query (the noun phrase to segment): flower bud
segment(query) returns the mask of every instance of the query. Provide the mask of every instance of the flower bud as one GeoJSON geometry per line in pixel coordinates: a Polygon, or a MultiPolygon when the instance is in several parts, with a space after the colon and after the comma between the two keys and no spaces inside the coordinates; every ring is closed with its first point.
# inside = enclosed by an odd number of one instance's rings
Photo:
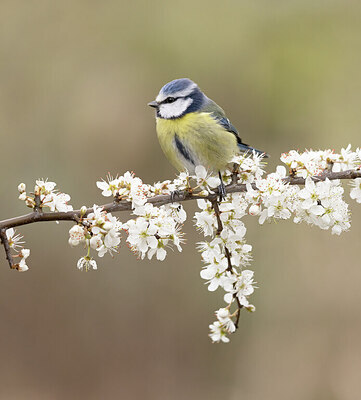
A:
{"type": "Polygon", "coordinates": [[[87,207],[86,206],[82,206],[80,210],[80,216],[84,216],[87,210],[87,207]]]}
{"type": "Polygon", "coordinates": [[[22,193],[26,191],[26,185],[24,183],[20,183],[18,186],[18,190],[21,194],[22,193]]]}
{"type": "Polygon", "coordinates": [[[19,196],[19,198],[21,201],[25,201],[27,198],[26,192],[22,192],[19,196]]]}
{"type": "Polygon", "coordinates": [[[261,210],[260,211],[260,206],[256,204],[252,204],[254,205],[251,205],[249,209],[249,213],[250,215],[255,216],[259,215],[261,210]]]}
{"type": "Polygon", "coordinates": [[[27,197],[25,201],[25,202],[27,206],[27,207],[32,208],[35,206],[35,202],[34,199],[33,199],[29,197],[27,197]]]}
{"type": "Polygon", "coordinates": [[[96,222],[96,223],[98,226],[102,226],[105,222],[105,219],[103,217],[99,217],[96,222]]]}
{"type": "Polygon", "coordinates": [[[220,308],[216,313],[219,320],[229,317],[229,310],[225,308],[220,308]]]}

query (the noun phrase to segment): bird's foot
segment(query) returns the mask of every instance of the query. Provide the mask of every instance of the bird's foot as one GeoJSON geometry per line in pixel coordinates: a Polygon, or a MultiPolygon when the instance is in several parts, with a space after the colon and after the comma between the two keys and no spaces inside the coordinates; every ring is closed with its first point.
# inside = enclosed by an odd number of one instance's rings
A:
{"type": "Polygon", "coordinates": [[[182,192],[178,190],[174,190],[176,191],[172,191],[170,195],[171,197],[171,201],[172,203],[176,202],[176,196],[179,200],[181,196],[181,194],[182,192]]]}
{"type": "Polygon", "coordinates": [[[226,188],[223,181],[221,173],[219,172],[220,185],[218,186],[219,200],[220,202],[224,200],[226,197],[226,188]]]}

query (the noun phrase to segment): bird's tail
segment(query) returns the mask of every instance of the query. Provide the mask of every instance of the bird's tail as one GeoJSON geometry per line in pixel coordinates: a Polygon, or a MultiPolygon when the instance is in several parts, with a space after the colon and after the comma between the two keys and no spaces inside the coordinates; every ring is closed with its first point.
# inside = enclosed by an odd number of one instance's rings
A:
{"type": "Polygon", "coordinates": [[[258,155],[262,155],[265,158],[269,158],[270,156],[266,153],[263,151],[259,150],[247,145],[242,143],[238,143],[238,147],[242,153],[247,153],[247,152],[251,154],[253,152],[254,152],[258,155]]]}

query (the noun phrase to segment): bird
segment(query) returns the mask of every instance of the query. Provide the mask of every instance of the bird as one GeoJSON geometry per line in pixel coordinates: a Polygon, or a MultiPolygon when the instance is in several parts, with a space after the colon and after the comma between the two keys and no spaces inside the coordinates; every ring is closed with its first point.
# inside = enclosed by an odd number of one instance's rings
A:
{"type": "Polygon", "coordinates": [[[221,183],[219,190],[221,200],[225,195],[225,189],[222,179],[221,173],[236,154],[250,152],[265,157],[269,156],[264,152],[256,149],[244,143],[240,137],[238,131],[226,116],[224,110],[204,94],[196,83],[187,78],[171,80],[161,88],[155,100],[147,104],[156,109],[156,129],[159,142],[164,153],[172,165],[179,171],[188,171],[190,175],[195,174],[195,169],[198,165],[202,165],[212,174],[218,173],[221,183]]]}

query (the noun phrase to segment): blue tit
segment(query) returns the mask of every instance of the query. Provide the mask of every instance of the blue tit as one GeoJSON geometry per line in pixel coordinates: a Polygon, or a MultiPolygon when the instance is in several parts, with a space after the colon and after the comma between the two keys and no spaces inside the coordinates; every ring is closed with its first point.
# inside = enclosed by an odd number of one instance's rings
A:
{"type": "Polygon", "coordinates": [[[254,151],[258,154],[267,155],[263,152],[255,149],[243,143],[236,129],[227,118],[223,109],[205,95],[195,83],[189,79],[184,78],[171,81],[162,87],[155,101],[147,104],[156,109],[156,126],[157,134],[161,148],[171,163],[180,171],[188,170],[190,174],[194,174],[196,165],[202,165],[211,172],[216,173],[224,170],[235,154],[254,151]]]}

